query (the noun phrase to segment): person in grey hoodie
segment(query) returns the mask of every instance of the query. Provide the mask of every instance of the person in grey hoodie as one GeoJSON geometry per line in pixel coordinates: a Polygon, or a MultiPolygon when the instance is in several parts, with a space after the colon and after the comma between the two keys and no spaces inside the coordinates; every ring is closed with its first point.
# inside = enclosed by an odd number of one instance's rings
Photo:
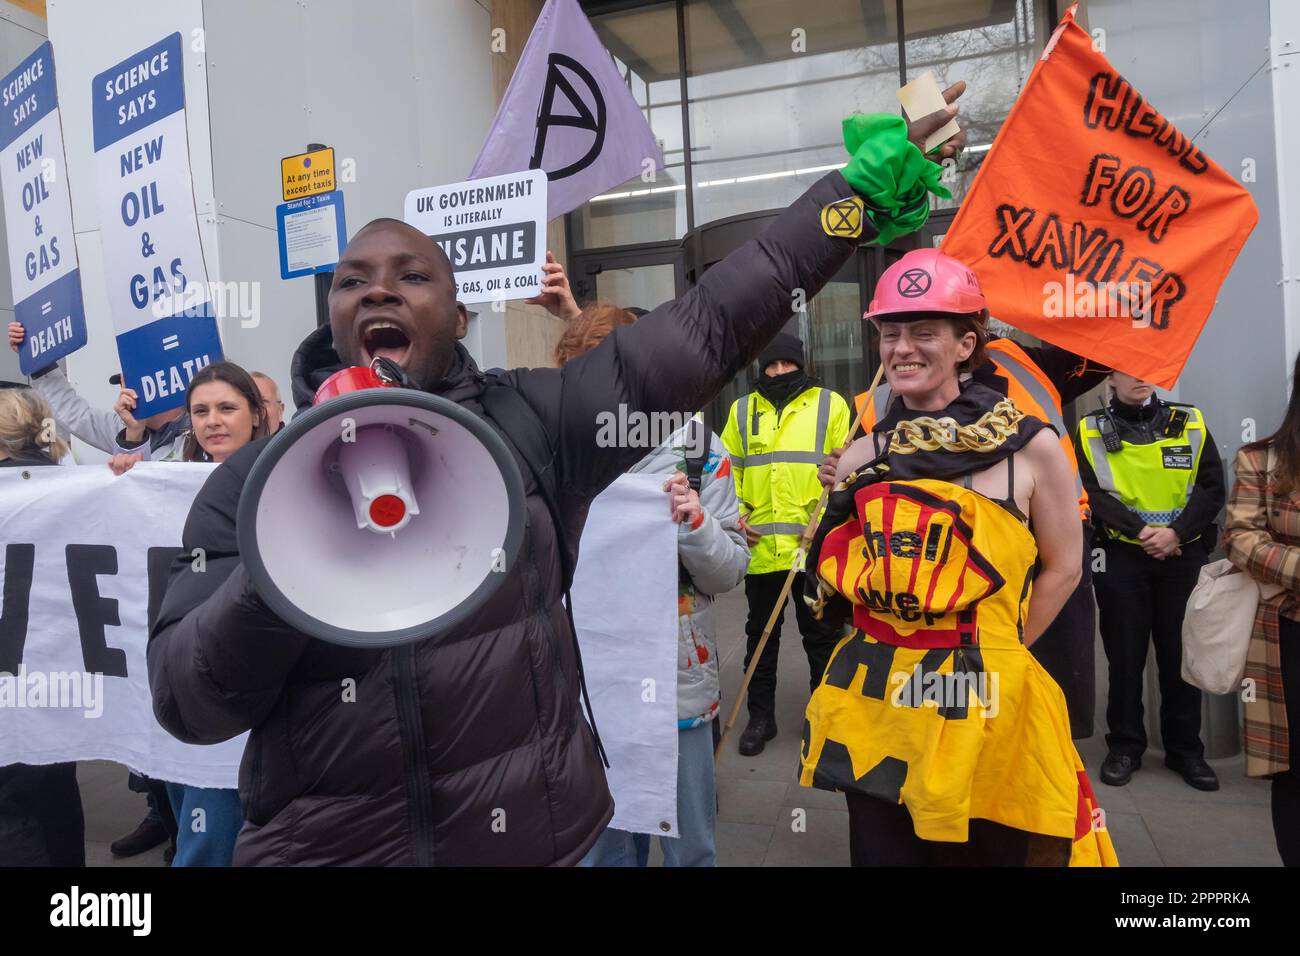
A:
{"type": "MultiPolygon", "coordinates": [[[[716,791],[713,758],[713,721],[717,719],[720,700],[719,666],[712,608],[713,596],[731,590],[743,581],[750,557],[742,529],[729,456],[718,436],[707,430],[697,414],[627,472],[671,476],[663,487],[670,497],[670,516],[678,525],[679,586],[678,591],[678,674],[677,678],[678,740],[677,805],[678,837],[660,839],[665,866],[714,866],[715,860],[716,791]],[[691,460],[699,462],[693,488],[691,460]]],[[[617,325],[631,324],[635,314],[613,306],[593,305],[571,321],[555,352],[559,365],[599,344],[617,325]]],[[[648,837],[608,826],[580,864],[588,866],[619,866],[646,865],[648,837]]]]}

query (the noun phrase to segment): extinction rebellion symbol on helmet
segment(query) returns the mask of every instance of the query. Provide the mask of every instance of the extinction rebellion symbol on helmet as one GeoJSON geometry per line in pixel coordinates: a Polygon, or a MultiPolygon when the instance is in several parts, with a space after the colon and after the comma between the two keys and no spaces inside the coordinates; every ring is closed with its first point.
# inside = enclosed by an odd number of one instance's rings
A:
{"type": "Polygon", "coordinates": [[[898,281],[897,287],[899,294],[905,297],[914,298],[924,295],[930,288],[932,279],[930,273],[923,269],[913,268],[903,272],[898,281]]]}

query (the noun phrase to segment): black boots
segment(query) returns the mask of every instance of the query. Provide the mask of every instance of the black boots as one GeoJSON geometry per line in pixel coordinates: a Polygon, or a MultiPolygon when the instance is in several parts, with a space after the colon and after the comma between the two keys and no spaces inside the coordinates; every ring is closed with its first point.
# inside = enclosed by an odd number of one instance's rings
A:
{"type": "Polygon", "coordinates": [[[111,853],[117,857],[132,857],[153,849],[169,839],[169,835],[162,821],[155,817],[147,816],[131,833],[116,840],[110,846],[111,853]]]}
{"type": "Polygon", "coordinates": [[[741,755],[752,756],[760,754],[764,749],[766,741],[773,739],[777,734],[777,726],[772,718],[752,718],[741,735],[738,748],[741,755]]]}
{"type": "Polygon", "coordinates": [[[1123,786],[1129,783],[1133,772],[1141,768],[1141,759],[1110,752],[1102,764],[1099,775],[1102,782],[1110,786],[1123,786]]]}
{"type": "Polygon", "coordinates": [[[1220,785],[1216,774],[1206,761],[1200,758],[1171,759],[1167,757],[1165,761],[1167,767],[1182,776],[1186,783],[1196,789],[1204,791],[1217,791],[1220,785]]]}
{"type": "MultiPolygon", "coordinates": [[[[1217,791],[1220,785],[1216,774],[1203,758],[1177,758],[1165,757],[1165,765],[1183,778],[1188,785],[1201,791],[1217,791]]],[[[1141,759],[1110,752],[1100,768],[1100,778],[1103,783],[1112,786],[1123,786],[1129,783],[1132,774],[1141,767],[1141,759]]]]}

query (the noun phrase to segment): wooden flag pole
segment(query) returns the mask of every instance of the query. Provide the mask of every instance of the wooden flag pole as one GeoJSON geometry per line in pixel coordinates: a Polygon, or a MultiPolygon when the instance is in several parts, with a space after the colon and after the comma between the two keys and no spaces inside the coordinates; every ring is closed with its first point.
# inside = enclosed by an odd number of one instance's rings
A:
{"type": "MultiPolygon", "coordinates": [[[[800,544],[779,596],[768,619],[745,674],[735,702],[724,725],[715,754],[715,766],[720,762],[726,743],[757,667],[777,619],[784,607],[791,590],[795,576],[798,572],[814,536],[829,495],[830,486],[825,486],[802,534],[800,544]]],[[[861,424],[867,405],[879,384],[883,370],[883,362],[877,370],[849,433],[848,442],[852,442],[861,424]]],[[[802,595],[795,598],[802,601],[802,595]]]]}

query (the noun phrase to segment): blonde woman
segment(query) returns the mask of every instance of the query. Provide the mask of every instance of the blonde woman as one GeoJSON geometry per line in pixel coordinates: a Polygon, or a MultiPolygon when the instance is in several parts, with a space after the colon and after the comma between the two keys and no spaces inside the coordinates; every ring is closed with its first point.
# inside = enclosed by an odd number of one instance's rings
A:
{"type": "MultiPolygon", "coordinates": [[[[84,819],[74,762],[41,765],[14,764],[0,767],[0,866],[85,866],[84,819]]],[[[45,401],[27,388],[0,389],[0,468],[56,465],[68,449],[55,433],[52,412],[45,401]]],[[[9,671],[13,663],[0,659],[0,671],[9,671]]]]}

